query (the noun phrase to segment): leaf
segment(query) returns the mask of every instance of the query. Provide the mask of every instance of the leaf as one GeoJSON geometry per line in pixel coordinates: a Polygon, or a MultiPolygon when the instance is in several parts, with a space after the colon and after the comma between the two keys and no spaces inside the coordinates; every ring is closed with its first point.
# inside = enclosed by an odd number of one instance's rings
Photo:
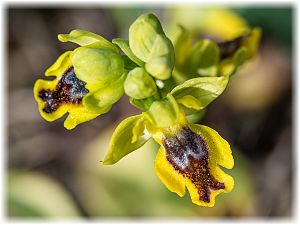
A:
{"type": "Polygon", "coordinates": [[[134,135],[133,130],[136,124],[143,116],[141,113],[140,115],[132,116],[127,118],[121,122],[115,130],[112,136],[109,148],[103,161],[104,166],[105,165],[109,165],[114,164],[128,154],[136,150],[146,143],[150,136],[146,135],[140,136],[137,139],[134,143],[132,143],[133,137],[133,136],[138,134],[141,135],[141,133],[135,131],[134,135]]]}
{"type": "Polygon", "coordinates": [[[117,38],[112,40],[112,43],[116,44],[125,54],[126,55],[134,62],[138,65],[142,67],[144,64],[144,62],[142,61],[134,55],[132,51],[129,46],[129,41],[125,39],[119,38],[117,38]]]}
{"type": "Polygon", "coordinates": [[[197,103],[193,102],[194,108],[196,103],[198,110],[201,110],[214,100],[223,92],[227,85],[228,81],[228,77],[200,77],[198,78],[194,78],[186,81],[182,84],[175,87],[171,92],[171,93],[178,102],[178,98],[179,100],[180,98],[181,104],[189,105],[187,103],[183,103],[184,100],[187,99],[191,102],[191,97],[184,97],[187,96],[192,96],[198,101],[197,103]]]}

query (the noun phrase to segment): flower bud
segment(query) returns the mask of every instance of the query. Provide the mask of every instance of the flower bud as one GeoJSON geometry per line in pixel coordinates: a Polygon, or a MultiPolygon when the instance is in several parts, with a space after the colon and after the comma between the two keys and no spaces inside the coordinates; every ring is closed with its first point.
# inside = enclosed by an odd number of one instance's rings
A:
{"type": "Polygon", "coordinates": [[[124,84],[125,93],[129,96],[136,99],[143,99],[151,96],[155,94],[157,90],[156,84],[155,83],[153,79],[144,69],[140,68],[136,68],[132,70],[128,73],[128,74],[124,84]]]}
{"type": "Polygon", "coordinates": [[[169,78],[173,69],[175,61],[174,59],[175,57],[174,50],[173,46],[171,42],[164,33],[160,23],[158,19],[152,14],[144,14],[137,19],[130,27],[129,32],[129,42],[130,48],[134,54],[136,56],[141,60],[146,63],[145,67],[148,73],[157,79],[164,80],[169,78]]]}

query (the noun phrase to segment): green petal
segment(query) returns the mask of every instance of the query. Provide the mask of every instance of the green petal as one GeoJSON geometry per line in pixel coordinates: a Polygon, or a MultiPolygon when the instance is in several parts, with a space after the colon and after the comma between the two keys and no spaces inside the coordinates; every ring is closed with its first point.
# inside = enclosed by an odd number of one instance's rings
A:
{"type": "MultiPolygon", "coordinates": [[[[175,98],[176,99],[181,99],[188,95],[192,96],[197,99],[197,108],[200,110],[204,108],[215,99],[223,92],[227,85],[228,81],[228,77],[201,77],[199,78],[194,78],[186,81],[182,84],[175,87],[171,92],[171,93],[175,98]]],[[[184,101],[180,100],[182,104],[182,102],[184,101]]]]}
{"type": "Polygon", "coordinates": [[[156,85],[152,77],[148,75],[148,74],[144,69],[140,68],[136,68],[132,70],[128,73],[128,74],[124,84],[125,93],[129,96],[136,99],[142,99],[147,98],[155,94],[157,90],[156,85]]]}
{"type": "Polygon", "coordinates": [[[202,106],[198,99],[191,95],[186,95],[182,97],[177,99],[177,102],[181,104],[187,108],[197,110],[197,111],[201,109],[202,107],[202,106]]]}
{"type": "Polygon", "coordinates": [[[112,40],[112,43],[116,44],[131,60],[137,64],[137,65],[142,66],[144,65],[144,62],[142,61],[134,55],[132,51],[129,46],[129,41],[125,39],[119,38],[117,38],[112,40]]]}
{"type": "Polygon", "coordinates": [[[136,150],[146,143],[146,141],[151,137],[146,135],[141,136],[133,143],[132,144],[133,134],[133,130],[136,124],[143,116],[141,113],[141,115],[137,115],[135,116],[129,117],[121,122],[115,130],[112,136],[109,148],[103,161],[103,164],[107,165],[114,164],[124,157],[125,156],[135,150],[136,150]]]}
{"type": "Polygon", "coordinates": [[[107,48],[112,50],[118,53],[118,49],[111,43],[107,40],[99,35],[95,34],[91,32],[79,29],[74,29],[76,30],[72,30],[69,34],[60,34],[58,35],[58,39],[62,42],[72,42],[77,44],[81,46],[85,46],[90,45],[96,46],[100,48],[107,48]]]}
{"type": "Polygon", "coordinates": [[[83,105],[89,109],[91,111],[96,113],[103,114],[109,111],[112,105],[118,101],[123,95],[124,94],[124,90],[123,86],[126,75],[127,74],[123,74],[120,78],[114,81],[110,84],[109,85],[99,89],[97,91],[87,94],[83,99],[83,105]]]}
{"type": "Polygon", "coordinates": [[[98,88],[107,84],[118,78],[123,74],[124,70],[124,64],[123,60],[120,55],[113,51],[109,49],[101,49],[85,47],[80,47],[74,50],[72,61],[75,69],[75,73],[77,74],[78,78],[86,82],[87,84],[87,88],[92,92],[96,87],[92,84],[97,82],[98,88]]]}

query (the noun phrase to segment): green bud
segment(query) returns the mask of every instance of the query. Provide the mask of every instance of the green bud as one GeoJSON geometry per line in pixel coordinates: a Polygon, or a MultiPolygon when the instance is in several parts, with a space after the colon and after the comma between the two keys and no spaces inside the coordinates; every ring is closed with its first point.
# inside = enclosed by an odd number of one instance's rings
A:
{"type": "Polygon", "coordinates": [[[80,47],[75,50],[73,54],[72,61],[76,74],[78,78],[86,82],[88,89],[93,88],[91,89],[97,88],[101,85],[105,85],[119,78],[123,74],[124,70],[124,64],[123,60],[120,55],[113,51],[109,49],[94,48],[86,47],[80,47]],[[97,83],[98,87],[94,87],[93,84],[97,83]]]}
{"type": "Polygon", "coordinates": [[[179,109],[178,105],[172,95],[168,95],[167,98],[162,100],[153,102],[148,112],[152,120],[157,127],[169,127],[178,122],[179,118],[179,109]]]}
{"type": "Polygon", "coordinates": [[[140,68],[136,68],[132,70],[128,73],[128,74],[124,84],[125,93],[129,96],[136,99],[143,99],[151,96],[155,94],[157,90],[156,85],[152,77],[148,75],[148,74],[144,69],[140,68]]]}
{"type": "Polygon", "coordinates": [[[129,42],[130,48],[135,56],[136,56],[141,60],[146,63],[145,67],[148,73],[157,79],[164,80],[169,78],[173,69],[175,61],[175,55],[173,46],[171,42],[164,33],[160,23],[156,16],[152,14],[144,14],[137,19],[130,27],[129,32],[129,42]]]}

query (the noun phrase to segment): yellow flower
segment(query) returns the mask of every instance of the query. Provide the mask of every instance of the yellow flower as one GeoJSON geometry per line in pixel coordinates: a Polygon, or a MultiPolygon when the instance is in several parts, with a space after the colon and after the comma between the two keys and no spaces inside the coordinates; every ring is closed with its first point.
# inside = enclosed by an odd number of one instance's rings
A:
{"type": "Polygon", "coordinates": [[[34,96],[38,104],[39,111],[42,117],[48,121],[54,121],[68,113],[64,126],[68,129],[72,129],[79,124],[95,118],[100,115],[109,111],[114,103],[119,100],[124,93],[123,83],[124,83],[126,72],[124,68],[124,62],[115,46],[100,36],[83,30],[74,30],[69,34],[62,34],[58,36],[60,40],[64,42],[69,41],[82,45],[73,51],[68,51],[62,54],[52,66],[48,68],[45,74],[47,76],[55,77],[55,80],[37,80],[34,86],[34,96]]]}
{"type": "Polygon", "coordinates": [[[155,162],[155,170],[157,175],[166,187],[171,191],[177,193],[180,197],[184,196],[186,186],[190,194],[192,202],[198,205],[210,207],[214,206],[215,202],[215,197],[222,192],[230,192],[234,185],[234,179],[223,171],[220,166],[230,169],[234,167],[234,162],[229,144],[214,130],[206,126],[188,123],[183,109],[177,103],[175,99],[172,95],[168,95],[166,99],[154,102],[148,111],[138,115],[130,117],[121,122],[114,132],[108,151],[102,163],[108,165],[116,163],[125,156],[139,148],[149,140],[150,136],[161,146],[157,154],[155,162]]]}
{"type": "Polygon", "coordinates": [[[94,118],[98,116],[99,114],[88,111],[82,104],[82,99],[84,95],[88,93],[88,91],[85,87],[85,83],[77,78],[74,72],[74,68],[71,61],[71,50],[61,55],[53,65],[46,71],[45,76],[53,76],[57,77],[53,80],[43,80],[41,79],[37,80],[34,86],[34,96],[38,104],[39,111],[43,118],[48,121],[52,121],[56,120],[61,117],[66,113],[69,112],[68,116],[64,123],[64,126],[69,129],[73,128],[78,124],[94,118]]]}
{"type": "Polygon", "coordinates": [[[234,163],[229,144],[216,131],[206,126],[193,124],[180,127],[174,134],[163,134],[163,138],[159,141],[161,145],[155,160],[155,170],[157,175],[167,188],[171,191],[176,193],[181,197],[185,195],[185,186],[188,189],[192,202],[201,206],[213,207],[215,203],[215,197],[222,192],[230,192],[234,186],[234,182],[233,178],[221,170],[220,166],[230,169],[234,167],[234,163]]]}

